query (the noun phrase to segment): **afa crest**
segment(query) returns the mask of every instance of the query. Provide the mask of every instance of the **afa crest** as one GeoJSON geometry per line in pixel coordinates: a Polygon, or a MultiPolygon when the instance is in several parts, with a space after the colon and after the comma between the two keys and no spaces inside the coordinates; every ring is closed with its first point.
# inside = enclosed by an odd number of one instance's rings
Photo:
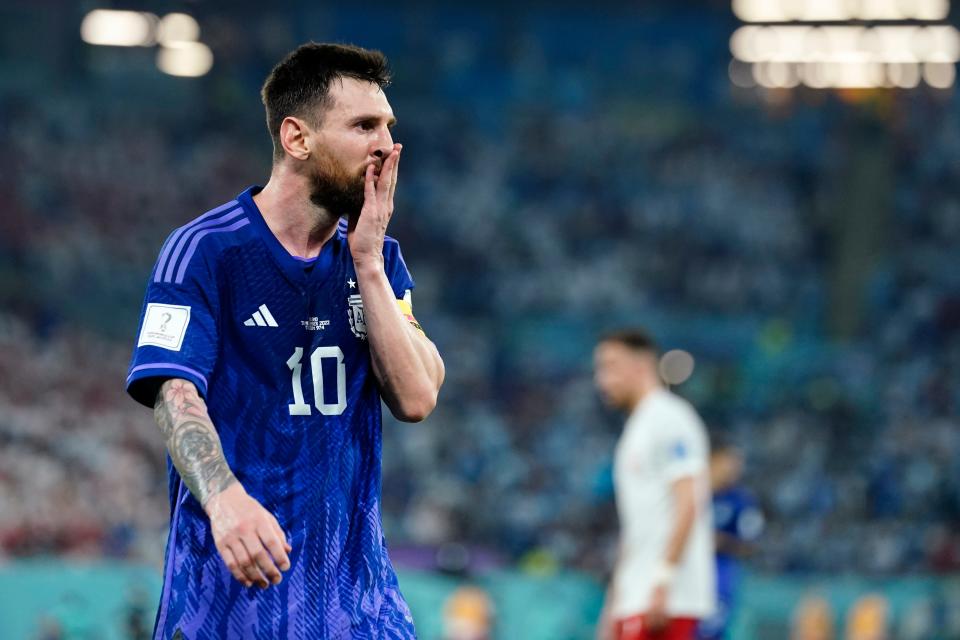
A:
{"type": "Polygon", "coordinates": [[[365,340],[367,336],[367,328],[365,323],[362,296],[359,294],[353,294],[348,297],[348,301],[349,307],[347,312],[351,331],[358,339],[365,340]]]}

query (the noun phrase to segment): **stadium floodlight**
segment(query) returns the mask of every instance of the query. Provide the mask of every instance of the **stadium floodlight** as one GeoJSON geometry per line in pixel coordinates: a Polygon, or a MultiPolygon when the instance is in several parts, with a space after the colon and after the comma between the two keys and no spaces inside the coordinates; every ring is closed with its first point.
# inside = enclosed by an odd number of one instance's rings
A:
{"type": "Polygon", "coordinates": [[[800,65],[799,72],[800,78],[803,84],[811,88],[818,89],[831,88],[833,81],[833,77],[831,65],[820,62],[818,63],[807,63],[800,65]]]}
{"type": "Polygon", "coordinates": [[[887,77],[889,84],[895,87],[905,89],[912,89],[918,87],[920,80],[920,69],[918,64],[914,63],[904,63],[902,64],[891,64],[887,65],[887,77]]]}
{"type": "Polygon", "coordinates": [[[949,12],[950,4],[949,0],[733,0],[732,7],[735,14],[744,22],[759,23],[798,22],[843,22],[851,20],[886,21],[918,20],[923,21],[937,21],[945,19],[949,12]]]}
{"type": "Polygon", "coordinates": [[[733,0],[732,9],[736,16],[745,22],[781,22],[787,20],[786,16],[780,3],[773,0],[733,0]]]}
{"type": "Polygon", "coordinates": [[[133,47],[138,46],[148,47],[153,46],[156,42],[155,36],[158,17],[154,14],[143,12],[97,9],[89,12],[84,18],[81,24],[81,39],[89,44],[97,45],[133,47]]]}
{"type": "Polygon", "coordinates": [[[184,13],[171,13],[166,15],[158,23],[156,41],[162,45],[170,45],[181,42],[194,42],[198,41],[200,33],[200,28],[196,19],[189,15],[184,13]]]}
{"type": "Polygon", "coordinates": [[[773,26],[748,25],[740,28],[731,36],[730,49],[735,59],[745,62],[790,62],[797,63],[820,62],[851,63],[865,62],[880,63],[903,63],[920,62],[953,63],[960,61],[960,34],[954,26],[942,25],[923,27],[908,25],[873,27],[840,25],[834,26],[781,25],[773,26]]]}
{"type": "Polygon", "coordinates": [[[954,65],[950,63],[928,62],[923,65],[923,77],[925,82],[933,88],[944,89],[950,88],[954,84],[956,75],[956,70],[954,65]]]}
{"type": "Polygon", "coordinates": [[[677,385],[686,381],[693,373],[695,366],[695,361],[693,356],[689,352],[679,349],[675,349],[667,352],[662,355],[659,362],[659,372],[662,379],[667,385],[677,385]]]}
{"type": "Polygon", "coordinates": [[[197,77],[205,75],[213,66],[213,53],[205,44],[198,42],[175,42],[167,46],[160,47],[157,58],[157,65],[160,70],[170,75],[185,77],[197,77]]]}
{"type": "Polygon", "coordinates": [[[757,84],[752,74],[753,67],[749,64],[735,59],[730,61],[728,68],[729,76],[731,81],[735,86],[746,89],[754,88],[757,84]]]}

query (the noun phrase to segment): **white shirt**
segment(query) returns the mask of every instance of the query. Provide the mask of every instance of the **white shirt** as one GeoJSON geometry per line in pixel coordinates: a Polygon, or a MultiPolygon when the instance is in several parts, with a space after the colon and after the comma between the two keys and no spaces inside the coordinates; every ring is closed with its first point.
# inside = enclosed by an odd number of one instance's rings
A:
{"type": "Polygon", "coordinates": [[[691,476],[695,478],[697,512],[668,594],[667,611],[671,617],[704,618],[712,614],[716,605],[716,585],[713,532],[708,469],[709,444],[704,424],[690,404],[667,390],[659,389],[647,395],[631,414],[616,448],[614,462],[614,481],[621,528],[620,554],[615,573],[612,612],[617,619],[647,613],[654,585],[653,572],[665,559],[667,545],[675,524],[672,484],[679,479],[691,476]]]}

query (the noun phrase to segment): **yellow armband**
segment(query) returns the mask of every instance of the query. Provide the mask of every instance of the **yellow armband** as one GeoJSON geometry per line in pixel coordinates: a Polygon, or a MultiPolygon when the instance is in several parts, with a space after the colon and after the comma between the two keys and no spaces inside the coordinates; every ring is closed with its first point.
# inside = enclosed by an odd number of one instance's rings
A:
{"type": "Polygon", "coordinates": [[[397,303],[403,315],[412,326],[424,335],[425,333],[413,314],[412,309],[412,305],[410,301],[406,299],[398,299],[397,303]]]}

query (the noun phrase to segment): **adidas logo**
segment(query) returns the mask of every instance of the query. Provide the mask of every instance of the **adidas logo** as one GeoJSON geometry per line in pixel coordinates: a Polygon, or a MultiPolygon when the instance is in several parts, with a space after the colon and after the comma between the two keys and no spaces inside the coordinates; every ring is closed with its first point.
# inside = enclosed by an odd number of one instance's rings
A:
{"type": "Polygon", "coordinates": [[[261,304],[257,311],[253,313],[252,317],[248,319],[244,322],[244,326],[258,326],[262,327],[266,326],[273,327],[279,327],[276,321],[265,304],[261,304]]]}

